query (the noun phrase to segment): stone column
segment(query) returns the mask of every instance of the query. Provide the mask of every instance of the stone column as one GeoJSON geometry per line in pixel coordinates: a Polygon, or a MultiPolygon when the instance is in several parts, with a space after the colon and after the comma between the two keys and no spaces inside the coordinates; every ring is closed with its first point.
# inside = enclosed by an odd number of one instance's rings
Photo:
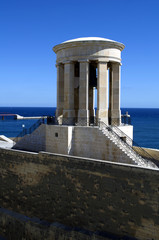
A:
{"type": "Polygon", "coordinates": [[[81,125],[88,125],[89,123],[89,112],[88,108],[89,94],[89,61],[87,60],[82,60],[84,61],[80,61],[80,70],[79,87],[79,103],[78,120],[78,124],[81,125]]]}
{"type": "Polygon", "coordinates": [[[113,125],[120,125],[121,123],[121,119],[120,102],[120,63],[111,63],[110,78],[110,107],[109,112],[110,124],[113,125]]]}
{"type": "Polygon", "coordinates": [[[107,62],[98,62],[98,71],[97,88],[97,111],[96,115],[97,121],[98,123],[99,119],[107,124],[108,124],[108,73],[107,62]]]}
{"type": "Polygon", "coordinates": [[[95,90],[94,87],[91,86],[89,89],[89,107],[90,119],[90,123],[94,123],[95,114],[94,103],[94,94],[95,90]]]}
{"type": "Polygon", "coordinates": [[[74,65],[73,63],[68,61],[64,63],[64,102],[63,119],[63,124],[67,124],[70,125],[74,124],[75,118],[74,101],[74,65]]]}
{"type": "Polygon", "coordinates": [[[60,63],[59,63],[56,65],[57,69],[57,101],[56,116],[57,120],[61,122],[62,115],[63,115],[64,99],[64,65],[60,63]]]}

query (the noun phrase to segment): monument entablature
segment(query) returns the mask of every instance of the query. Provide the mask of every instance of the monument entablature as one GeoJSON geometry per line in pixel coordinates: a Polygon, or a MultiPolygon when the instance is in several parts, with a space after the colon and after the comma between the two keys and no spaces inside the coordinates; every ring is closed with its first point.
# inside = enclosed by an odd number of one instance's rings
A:
{"type": "Polygon", "coordinates": [[[121,60],[121,52],[124,48],[124,44],[102,38],[93,38],[89,37],[91,38],[81,38],[68,41],[67,41],[55,46],[53,49],[54,51],[57,55],[57,62],[63,62],[65,59],[74,61],[75,60],[79,60],[82,58],[81,57],[86,59],[93,60],[100,60],[109,62],[110,61],[116,61],[120,62],[121,60]]]}
{"type": "Polygon", "coordinates": [[[120,125],[121,120],[120,105],[120,76],[121,56],[121,52],[125,46],[121,43],[103,38],[90,37],[86,38],[79,38],[67,41],[55,46],[53,49],[57,56],[56,62],[57,70],[57,104],[56,117],[58,118],[70,120],[70,124],[75,119],[79,122],[84,118],[89,125],[90,119],[99,119],[108,124],[114,123],[120,125]],[[97,110],[95,115],[95,107],[94,103],[95,97],[95,89],[97,89],[97,110]]]}

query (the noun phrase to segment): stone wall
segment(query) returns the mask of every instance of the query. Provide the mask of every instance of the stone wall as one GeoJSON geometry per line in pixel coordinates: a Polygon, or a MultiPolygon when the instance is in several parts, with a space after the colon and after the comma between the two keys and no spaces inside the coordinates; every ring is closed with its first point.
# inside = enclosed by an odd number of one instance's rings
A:
{"type": "Polygon", "coordinates": [[[87,127],[81,126],[83,127],[77,126],[76,127],[70,126],[42,125],[31,134],[32,135],[27,135],[16,144],[15,148],[20,149],[37,152],[42,151],[50,152],[52,153],[67,154],[71,155],[97,159],[111,161],[116,162],[120,162],[134,164],[134,163],[120,148],[116,146],[116,144],[109,139],[100,131],[98,127],[87,127]]]}
{"type": "Polygon", "coordinates": [[[133,126],[131,125],[122,125],[117,127],[130,138],[133,139],[133,126]]]}
{"type": "Polygon", "coordinates": [[[32,218],[26,217],[26,216],[15,212],[4,208],[0,208],[0,240],[33,240],[96,240],[98,237],[98,240],[110,240],[110,238],[104,237],[96,234],[90,231],[78,228],[72,228],[56,222],[52,223],[47,222],[37,218],[32,218]]]}
{"type": "Polygon", "coordinates": [[[70,154],[72,149],[72,139],[73,131],[74,127],[70,126],[58,126],[46,125],[46,144],[45,151],[50,152],[62,154],[70,154]]]}
{"type": "Polygon", "coordinates": [[[31,134],[25,135],[22,139],[18,141],[14,147],[14,148],[18,149],[27,150],[35,152],[44,151],[46,148],[46,130],[47,126],[48,125],[42,124],[31,134]]]}
{"type": "MultiPolygon", "coordinates": [[[[97,160],[93,160],[56,154],[41,153],[37,154],[13,150],[8,150],[0,149],[0,206],[6,209],[12,210],[31,218],[39,218],[50,223],[54,222],[58,222],[72,228],[83,229],[96,233],[96,239],[100,239],[99,236],[103,239],[138,239],[143,240],[152,239],[159,240],[159,170],[146,169],[134,166],[97,160]]],[[[8,225],[2,218],[1,212],[0,216],[4,228],[0,228],[0,232],[6,237],[8,225]]],[[[20,230],[16,232],[18,237],[20,230]]],[[[37,239],[32,237],[27,239],[37,239]]]]}
{"type": "Polygon", "coordinates": [[[115,162],[132,163],[130,158],[118,147],[109,139],[100,131],[98,127],[75,127],[74,129],[73,148],[73,152],[72,150],[73,155],[78,156],[91,158],[115,162]]]}

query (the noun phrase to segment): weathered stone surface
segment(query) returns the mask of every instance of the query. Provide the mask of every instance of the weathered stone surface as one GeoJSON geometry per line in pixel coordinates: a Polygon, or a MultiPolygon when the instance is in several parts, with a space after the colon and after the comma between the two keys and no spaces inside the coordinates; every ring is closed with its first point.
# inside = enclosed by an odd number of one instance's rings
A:
{"type": "MultiPolygon", "coordinates": [[[[143,240],[152,239],[159,240],[159,211],[158,207],[159,199],[159,189],[158,185],[159,179],[159,170],[146,169],[138,167],[103,161],[86,159],[78,157],[64,156],[57,154],[40,153],[36,154],[11,150],[0,149],[0,206],[25,215],[31,218],[35,217],[50,222],[58,222],[71,227],[77,227],[95,232],[102,232],[108,236],[110,232],[115,239],[138,239],[143,240]]],[[[0,233],[6,234],[0,227],[0,233]]],[[[5,221],[3,220],[5,230],[5,221]]]]}

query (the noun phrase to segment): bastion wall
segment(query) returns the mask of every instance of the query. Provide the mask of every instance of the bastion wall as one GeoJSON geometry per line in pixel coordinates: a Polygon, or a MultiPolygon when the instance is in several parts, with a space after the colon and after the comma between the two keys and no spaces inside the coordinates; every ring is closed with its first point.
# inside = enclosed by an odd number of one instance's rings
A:
{"type": "MultiPolygon", "coordinates": [[[[159,171],[135,166],[92,159],[40,152],[40,153],[32,153],[13,150],[8,150],[0,149],[0,157],[1,161],[0,174],[0,211],[0,233],[9,238],[7,239],[23,239],[18,237],[18,233],[22,235],[26,232],[33,231],[33,235],[25,239],[35,239],[35,235],[39,236],[43,232],[43,228],[36,229],[33,224],[30,228],[28,218],[37,218],[42,220],[46,230],[48,225],[45,223],[53,223],[58,222],[69,227],[76,227],[76,229],[83,229],[94,232],[97,239],[136,239],[144,240],[151,239],[159,240],[159,171]],[[21,233],[20,228],[21,224],[17,223],[18,216],[7,218],[7,214],[2,213],[2,208],[11,210],[26,216],[25,221],[26,230],[21,233]],[[8,237],[8,234],[12,234],[12,238],[8,237]]],[[[55,233],[55,228],[50,229],[44,239],[52,239],[46,236],[55,233]]],[[[65,235],[64,230],[58,229],[55,239],[59,239],[59,233],[65,235]]],[[[82,237],[76,237],[75,239],[82,239],[82,237]]],[[[62,239],[74,239],[70,238],[60,238],[62,239]]],[[[87,239],[88,235],[83,239],[87,239]]]]}

